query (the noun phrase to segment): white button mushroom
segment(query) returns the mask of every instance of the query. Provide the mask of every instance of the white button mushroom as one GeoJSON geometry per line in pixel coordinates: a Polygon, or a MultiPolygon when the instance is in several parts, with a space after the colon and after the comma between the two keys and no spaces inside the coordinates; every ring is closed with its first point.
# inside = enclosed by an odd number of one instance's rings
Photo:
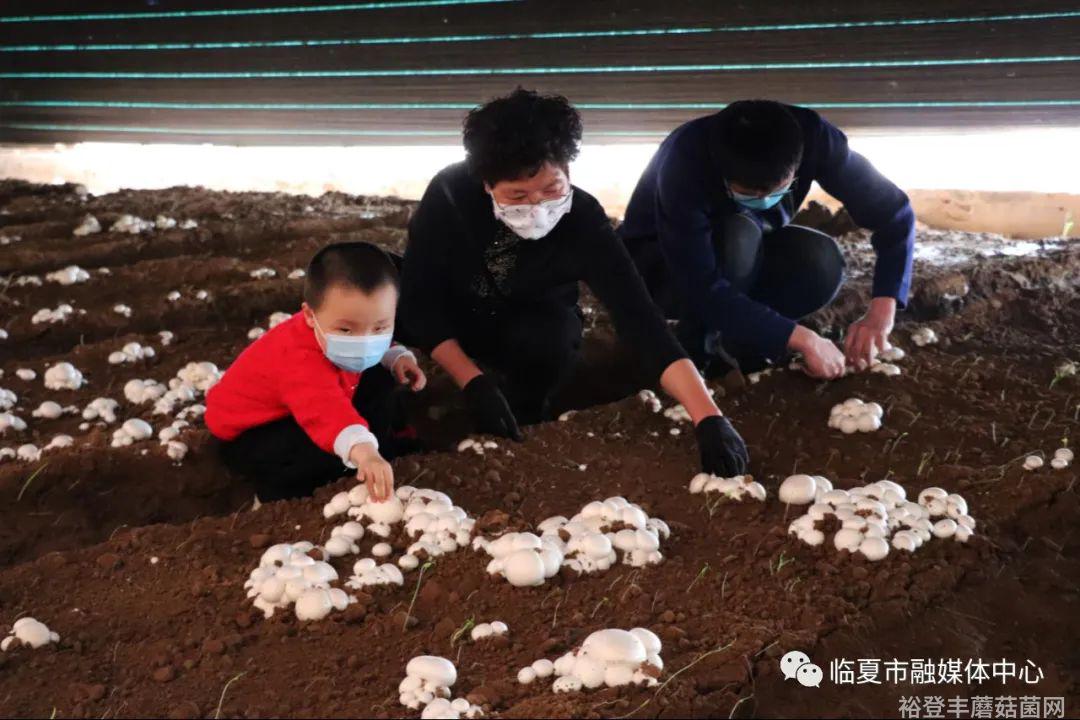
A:
{"type": "Polygon", "coordinates": [[[70,363],[66,362],[61,362],[47,369],[44,375],[44,383],[46,388],[54,390],[78,390],[84,383],[83,374],[70,363]]]}
{"type": "Polygon", "coordinates": [[[1025,458],[1023,465],[1024,470],[1035,470],[1040,468],[1043,466],[1044,462],[1042,458],[1036,455],[1030,455],[1025,458]]]}
{"type": "Polygon", "coordinates": [[[16,457],[21,460],[27,462],[35,462],[41,459],[42,452],[36,445],[27,443],[18,447],[16,451],[16,457]]]}
{"type": "Polygon", "coordinates": [[[15,621],[9,634],[0,643],[0,651],[7,651],[12,644],[17,641],[34,649],[40,648],[48,644],[58,642],[60,638],[58,634],[52,631],[43,623],[31,617],[24,617],[15,621]]]}
{"type": "Polygon", "coordinates": [[[73,235],[80,237],[101,232],[101,227],[99,221],[92,215],[86,215],[80,224],[73,231],[73,235]]]}
{"type": "Polygon", "coordinates": [[[36,409],[31,413],[35,417],[50,419],[58,419],[63,413],[63,408],[58,403],[51,401],[45,401],[36,409]]]}
{"type": "Polygon", "coordinates": [[[17,434],[26,430],[26,421],[16,415],[12,412],[0,412],[0,434],[9,429],[14,430],[17,434]]]}
{"type": "Polygon", "coordinates": [[[937,343],[938,337],[934,330],[928,327],[923,326],[918,328],[912,332],[911,337],[912,341],[919,347],[923,347],[928,345],[937,343]]]}
{"type": "Polygon", "coordinates": [[[73,446],[74,440],[70,435],[60,434],[53,437],[49,444],[45,446],[44,450],[49,450],[67,448],[73,446]]]}
{"type": "Polygon", "coordinates": [[[100,419],[108,424],[116,422],[116,416],[115,412],[118,407],[117,401],[107,398],[97,398],[88,404],[82,413],[83,419],[88,420],[100,419]]]}
{"type": "Polygon", "coordinates": [[[791,505],[803,505],[811,503],[814,499],[817,491],[817,483],[814,477],[804,474],[796,474],[788,477],[782,482],[779,488],[779,498],[781,502],[791,505]]]}
{"type": "Polygon", "coordinates": [[[919,544],[918,538],[912,533],[908,531],[899,531],[893,535],[891,544],[894,549],[910,552],[914,552],[917,548],[919,544]]]}
{"type": "Polygon", "coordinates": [[[295,612],[298,619],[302,621],[316,621],[324,618],[334,609],[328,590],[321,588],[311,588],[302,593],[295,603],[295,612]]]}
{"type": "Polygon", "coordinates": [[[950,518],[944,518],[934,523],[932,531],[935,537],[942,538],[952,537],[956,533],[958,526],[957,522],[950,518]]]}
{"type": "Polygon", "coordinates": [[[869,561],[877,561],[886,557],[889,551],[889,544],[884,538],[880,537],[867,536],[861,542],[858,549],[860,553],[864,555],[869,561]]]}
{"type": "Polygon", "coordinates": [[[505,559],[503,573],[509,583],[517,587],[535,586],[543,584],[545,577],[545,568],[539,552],[529,549],[513,552],[505,559]]]}
{"type": "Polygon", "coordinates": [[[90,279],[90,275],[83,269],[76,265],[71,265],[60,270],[46,274],[45,280],[66,286],[85,282],[90,279]]]}
{"type": "Polygon", "coordinates": [[[122,426],[113,433],[111,447],[122,447],[131,445],[135,442],[150,438],[153,434],[153,429],[148,423],[138,418],[133,418],[124,422],[122,426]]]}
{"type": "Polygon", "coordinates": [[[130,214],[123,214],[110,228],[110,232],[116,232],[133,234],[137,234],[154,229],[154,223],[130,214]]]}

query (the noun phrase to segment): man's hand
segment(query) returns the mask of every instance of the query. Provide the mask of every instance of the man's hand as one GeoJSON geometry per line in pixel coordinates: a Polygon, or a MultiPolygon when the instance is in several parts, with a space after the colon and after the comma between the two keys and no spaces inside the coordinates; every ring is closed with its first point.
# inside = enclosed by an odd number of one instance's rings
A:
{"type": "Polygon", "coordinates": [[[406,354],[398,358],[394,363],[392,369],[392,373],[397,382],[402,385],[408,385],[413,392],[417,392],[423,389],[426,385],[426,376],[417,363],[413,356],[406,354]]]}
{"type": "Polygon", "coordinates": [[[392,467],[378,452],[373,444],[365,442],[358,443],[352,447],[349,454],[350,460],[357,468],[356,476],[358,480],[364,482],[371,498],[377,502],[382,502],[389,499],[394,489],[394,480],[392,467]]]}
{"type": "Polygon", "coordinates": [[[745,473],[748,465],[748,452],[744,441],[726,418],[718,414],[704,418],[695,428],[701,457],[702,470],[709,474],[727,478],[745,473]]]}
{"type": "Polygon", "coordinates": [[[470,380],[463,390],[478,432],[509,438],[519,441],[523,439],[516,420],[505,398],[495,382],[487,374],[480,374],[470,380]]]}
{"type": "Polygon", "coordinates": [[[803,356],[805,367],[805,372],[812,377],[822,379],[834,379],[842,376],[845,371],[845,356],[833,342],[800,325],[796,327],[789,340],[788,345],[789,349],[800,352],[803,356]]]}
{"type": "Polygon", "coordinates": [[[872,299],[867,313],[849,326],[845,339],[845,353],[848,363],[858,370],[864,370],[873,364],[877,354],[889,346],[888,338],[894,326],[896,299],[889,297],[877,297],[872,299]]]}

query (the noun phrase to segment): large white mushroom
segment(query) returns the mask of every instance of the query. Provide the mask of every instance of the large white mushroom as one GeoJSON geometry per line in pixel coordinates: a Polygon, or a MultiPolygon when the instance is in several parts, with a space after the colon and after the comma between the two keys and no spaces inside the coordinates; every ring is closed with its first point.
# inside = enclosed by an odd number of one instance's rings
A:
{"type": "Polygon", "coordinates": [[[135,442],[147,439],[153,436],[153,428],[145,421],[138,418],[133,418],[124,422],[121,427],[113,433],[111,444],[113,448],[129,446],[135,442]]]}
{"type": "Polygon", "coordinates": [[[46,388],[54,390],[78,390],[84,383],[84,379],[82,373],[70,363],[66,362],[61,362],[47,369],[44,375],[44,383],[46,388]]]}
{"type": "Polygon", "coordinates": [[[780,501],[789,505],[805,505],[813,502],[817,493],[816,477],[805,474],[796,474],[788,477],[781,483],[778,493],[780,501]]]}
{"type": "Polygon", "coordinates": [[[423,655],[412,658],[406,665],[406,676],[399,685],[399,703],[411,709],[418,709],[431,703],[437,698],[447,699],[451,696],[450,689],[457,681],[457,671],[452,662],[439,656],[423,655]]]}
{"type": "Polygon", "coordinates": [[[655,634],[644,628],[635,628],[629,631],[611,628],[597,631],[588,636],[581,647],[562,656],[549,666],[546,661],[538,661],[523,671],[524,679],[532,680],[552,673],[558,677],[552,688],[555,693],[566,692],[587,688],[591,689],[605,685],[612,687],[630,684],[658,684],[655,678],[664,666],[660,658],[661,642],[655,634]]]}
{"type": "Polygon", "coordinates": [[[58,634],[52,631],[43,623],[31,617],[24,617],[15,621],[9,634],[0,643],[0,651],[7,651],[11,645],[17,641],[34,649],[40,648],[48,644],[58,642],[60,638],[58,634]]]}

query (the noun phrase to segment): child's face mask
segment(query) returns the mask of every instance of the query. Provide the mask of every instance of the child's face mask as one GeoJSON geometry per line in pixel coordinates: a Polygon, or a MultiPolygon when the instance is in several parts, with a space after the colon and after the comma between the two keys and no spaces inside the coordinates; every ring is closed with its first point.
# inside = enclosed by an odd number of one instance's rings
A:
{"type": "Polygon", "coordinates": [[[350,335],[328,334],[323,331],[313,313],[312,316],[316,330],[323,336],[325,344],[324,354],[330,362],[341,369],[349,372],[360,373],[378,364],[391,346],[392,333],[354,336],[350,335]]]}
{"type": "Polygon", "coordinates": [[[494,215],[522,239],[537,240],[547,236],[562,218],[571,210],[573,193],[571,189],[565,196],[535,204],[509,205],[501,205],[492,197],[494,215]]]}

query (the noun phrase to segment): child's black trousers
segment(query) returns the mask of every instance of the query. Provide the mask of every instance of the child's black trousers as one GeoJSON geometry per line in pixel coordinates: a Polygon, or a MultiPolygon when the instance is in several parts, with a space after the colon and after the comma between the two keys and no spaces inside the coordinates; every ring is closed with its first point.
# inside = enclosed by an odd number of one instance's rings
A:
{"type": "MultiPolygon", "coordinates": [[[[261,502],[308,496],[318,487],[332,482],[349,472],[339,457],[318,447],[292,417],[288,417],[249,429],[233,440],[220,442],[220,454],[229,470],[250,480],[255,486],[256,494],[261,502]]],[[[395,426],[404,420],[401,391],[389,371],[378,365],[363,372],[353,397],[353,405],[364,419],[380,444],[380,453],[391,460],[395,426]]]]}

